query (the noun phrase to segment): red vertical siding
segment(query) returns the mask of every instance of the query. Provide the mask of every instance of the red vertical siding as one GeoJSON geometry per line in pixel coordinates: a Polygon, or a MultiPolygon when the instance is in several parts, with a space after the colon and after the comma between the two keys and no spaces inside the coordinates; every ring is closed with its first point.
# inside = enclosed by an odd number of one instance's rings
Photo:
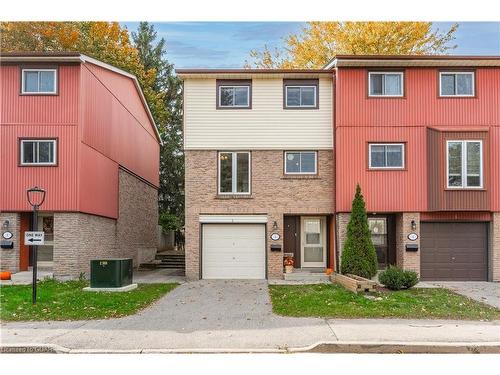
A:
{"type": "Polygon", "coordinates": [[[103,216],[114,218],[118,218],[118,164],[81,142],[79,154],[79,177],[80,181],[79,186],[80,190],[79,199],[79,207],[81,212],[87,212],[103,216]]]}
{"type": "MultiPolygon", "coordinates": [[[[119,88],[124,89],[123,85],[118,83],[108,87],[85,67],[82,70],[82,85],[85,89],[82,96],[83,114],[81,129],[82,142],[86,144],[118,164],[123,166],[156,186],[159,184],[159,145],[149,122],[145,123],[140,123],[137,117],[131,114],[128,108],[124,106],[123,102],[117,99],[114,90],[119,88]],[[149,126],[151,132],[145,130],[149,126]]],[[[133,82],[129,78],[117,75],[113,79],[122,80],[133,82]]],[[[127,86],[129,90],[133,90],[130,95],[138,95],[137,91],[133,85],[127,86]]]]}
{"type": "Polygon", "coordinates": [[[66,211],[77,210],[77,156],[78,134],[77,130],[79,86],[79,65],[59,66],[59,84],[58,95],[50,96],[27,96],[20,95],[20,66],[4,65],[0,67],[1,77],[0,167],[0,210],[7,211],[22,211],[31,209],[26,200],[26,189],[35,185],[45,188],[47,192],[46,199],[42,209],[49,211],[66,211]],[[58,138],[58,167],[19,167],[19,138],[58,138]]]}
{"type": "Polygon", "coordinates": [[[427,180],[425,172],[425,128],[416,128],[394,127],[387,128],[373,127],[338,127],[336,134],[337,159],[336,198],[337,211],[341,212],[350,211],[356,184],[359,183],[366,200],[367,210],[371,212],[418,211],[425,210],[427,205],[427,180]],[[367,147],[368,142],[405,142],[406,161],[404,170],[368,170],[367,147]]]}
{"type": "Polygon", "coordinates": [[[337,126],[425,126],[487,126],[500,124],[500,68],[482,68],[476,70],[476,98],[438,98],[438,68],[410,68],[405,70],[405,98],[367,98],[367,69],[340,69],[338,76],[337,89],[337,126]]]}
{"type": "Polygon", "coordinates": [[[53,124],[76,124],[78,119],[78,105],[79,65],[61,65],[58,69],[58,95],[20,95],[21,87],[21,67],[18,65],[1,65],[1,110],[0,116],[2,124],[50,125],[53,124]]]}
{"type": "Polygon", "coordinates": [[[434,209],[470,209],[499,211],[500,205],[500,68],[479,68],[475,70],[476,98],[438,98],[438,68],[413,68],[399,69],[405,71],[405,96],[401,98],[369,98],[367,94],[368,69],[356,68],[340,68],[336,75],[336,108],[335,119],[337,156],[336,185],[337,211],[349,211],[355,186],[359,182],[366,198],[368,211],[427,211],[428,193],[431,198],[434,209]],[[489,143],[485,149],[485,178],[490,181],[488,188],[491,199],[484,193],[472,193],[467,196],[467,201],[462,201],[458,194],[433,191],[427,187],[427,179],[438,180],[442,189],[441,177],[429,168],[444,168],[441,155],[438,165],[428,158],[435,154],[428,151],[427,141],[432,143],[431,147],[441,147],[433,143],[434,137],[426,138],[427,127],[439,127],[441,131],[462,129],[469,134],[475,129],[482,131],[489,129],[489,143]],[[368,171],[366,142],[392,142],[406,142],[406,171],[368,171]],[[437,206],[435,200],[442,196],[449,197],[437,206]],[[477,197],[473,194],[482,196],[480,203],[477,197]]]}
{"type": "Polygon", "coordinates": [[[1,124],[0,139],[1,144],[0,153],[0,168],[2,179],[0,193],[0,210],[5,211],[22,211],[31,209],[26,200],[26,189],[36,185],[44,188],[47,192],[45,202],[42,209],[48,211],[77,211],[77,126],[59,125],[32,126],[28,125],[9,125],[1,124]],[[58,138],[58,167],[18,167],[19,154],[18,137],[46,138],[51,137],[58,138]]]}

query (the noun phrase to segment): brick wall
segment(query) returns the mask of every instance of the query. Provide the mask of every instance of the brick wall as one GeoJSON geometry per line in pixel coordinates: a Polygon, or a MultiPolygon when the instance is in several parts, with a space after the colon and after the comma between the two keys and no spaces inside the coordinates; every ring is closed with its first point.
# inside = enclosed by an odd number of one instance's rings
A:
{"type": "MultiPolygon", "coordinates": [[[[319,176],[299,178],[291,178],[283,176],[283,151],[252,151],[252,174],[251,189],[252,193],[250,197],[217,197],[217,151],[198,151],[190,150],[185,152],[186,169],[185,182],[186,208],[185,243],[186,259],[186,274],[189,279],[198,279],[200,270],[199,258],[200,234],[199,214],[268,214],[268,233],[274,232],[272,228],[273,222],[277,222],[281,239],[272,243],[282,245],[283,231],[283,214],[311,214],[323,215],[332,213],[333,205],[333,151],[319,151],[318,156],[319,176]]],[[[268,270],[268,278],[281,278],[283,267],[283,253],[270,252],[269,245],[267,250],[268,270]]]]}
{"type": "Polygon", "coordinates": [[[491,237],[490,243],[491,271],[491,277],[492,281],[500,281],[500,211],[492,214],[491,231],[490,229],[491,237]]]}
{"type": "Polygon", "coordinates": [[[90,264],[90,259],[116,257],[118,253],[115,247],[116,227],[115,220],[88,214],[80,213],[56,213],[54,215],[54,235],[53,258],[53,268],[54,276],[61,279],[78,277],[83,272],[89,278],[90,264]]]}
{"type": "Polygon", "coordinates": [[[411,270],[420,273],[420,255],[421,251],[420,244],[420,213],[400,213],[396,215],[396,264],[406,270],[411,270]],[[408,252],[404,249],[406,244],[417,244],[419,248],[418,252],[408,252]],[[412,241],[407,238],[408,234],[412,232],[416,233],[419,237],[416,241],[412,241]],[[411,221],[414,220],[417,226],[415,231],[411,229],[411,221]]]}
{"type": "Polygon", "coordinates": [[[125,171],[120,170],[119,177],[119,216],[118,220],[82,213],[54,213],[54,276],[60,278],[77,278],[82,271],[89,277],[90,265],[90,260],[98,258],[125,257],[134,259],[134,266],[138,266],[139,260],[145,261],[154,258],[156,251],[158,213],[157,202],[157,190],[153,187],[125,171]]]}
{"type": "Polygon", "coordinates": [[[20,222],[21,218],[19,213],[10,213],[2,212],[0,215],[0,235],[7,230],[13,233],[14,249],[0,249],[0,271],[9,271],[14,273],[19,271],[19,257],[20,251],[19,244],[25,240],[20,238],[20,222]],[[3,224],[7,219],[9,222],[8,228],[4,228],[3,224]]]}
{"type": "Polygon", "coordinates": [[[350,213],[337,213],[337,247],[339,264],[336,270],[340,271],[340,267],[342,251],[347,238],[347,228],[350,218],[350,213]]]}
{"type": "Polygon", "coordinates": [[[119,174],[119,216],[117,222],[117,241],[121,256],[126,257],[133,257],[135,267],[141,263],[154,259],[157,250],[158,198],[157,189],[125,171],[120,169],[119,174]]]}

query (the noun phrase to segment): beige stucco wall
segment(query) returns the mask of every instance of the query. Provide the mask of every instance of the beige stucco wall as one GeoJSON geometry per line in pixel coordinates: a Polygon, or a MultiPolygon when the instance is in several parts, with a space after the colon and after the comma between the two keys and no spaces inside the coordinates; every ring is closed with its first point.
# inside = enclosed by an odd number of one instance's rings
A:
{"type": "MultiPolygon", "coordinates": [[[[237,197],[223,197],[217,195],[217,151],[186,151],[185,157],[186,163],[185,189],[186,199],[186,242],[185,246],[186,258],[186,274],[189,279],[198,279],[200,272],[200,231],[199,214],[264,214],[268,216],[267,233],[277,232],[281,235],[281,239],[271,243],[283,245],[283,214],[312,215],[322,215],[331,214],[333,209],[333,151],[319,151],[318,156],[318,177],[290,178],[283,176],[283,150],[254,151],[252,153],[252,167],[251,196],[237,197]],[[275,220],[278,225],[278,230],[271,229],[275,220]]],[[[283,252],[272,252],[268,249],[271,241],[268,240],[267,258],[268,266],[268,278],[281,278],[283,266],[283,252]]]]}
{"type": "MultiPolygon", "coordinates": [[[[186,149],[221,150],[231,148],[264,149],[333,149],[332,106],[333,98],[331,77],[319,79],[319,109],[295,110],[283,109],[283,77],[273,78],[252,78],[252,109],[234,109],[216,110],[216,78],[198,79],[184,79],[184,145],[186,149]]],[[[223,78],[232,78],[227,76],[223,78]]]]}

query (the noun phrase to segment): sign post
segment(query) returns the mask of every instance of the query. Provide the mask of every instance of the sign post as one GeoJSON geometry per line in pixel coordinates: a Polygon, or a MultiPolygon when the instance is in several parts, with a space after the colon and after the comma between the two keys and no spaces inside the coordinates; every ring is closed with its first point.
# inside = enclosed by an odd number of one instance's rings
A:
{"type": "Polygon", "coordinates": [[[27,190],[27,196],[29,204],[33,207],[33,215],[31,232],[25,232],[25,245],[32,246],[33,273],[32,290],[32,304],[36,304],[37,292],[37,273],[38,245],[44,245],[44,232],[35,232],[38,228],[38,216],[37,218],[38,208],[43,204],[45,197],[45,190],[41,189],[36,186],[27,190]]]}

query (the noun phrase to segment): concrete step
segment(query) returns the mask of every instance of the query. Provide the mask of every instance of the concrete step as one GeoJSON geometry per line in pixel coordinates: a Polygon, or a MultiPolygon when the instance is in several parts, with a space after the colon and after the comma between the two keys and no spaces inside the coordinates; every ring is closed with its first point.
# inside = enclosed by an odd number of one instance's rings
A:
{"type": "Polygon", "coordinates": [[[284,275],[284,279],[288,281],[305,282],[326,282],[330,281],[330,276],[329,276],[324,273],[311,273],[297,272],[293,272],[291,273],[285,273],[284,275]]]}

